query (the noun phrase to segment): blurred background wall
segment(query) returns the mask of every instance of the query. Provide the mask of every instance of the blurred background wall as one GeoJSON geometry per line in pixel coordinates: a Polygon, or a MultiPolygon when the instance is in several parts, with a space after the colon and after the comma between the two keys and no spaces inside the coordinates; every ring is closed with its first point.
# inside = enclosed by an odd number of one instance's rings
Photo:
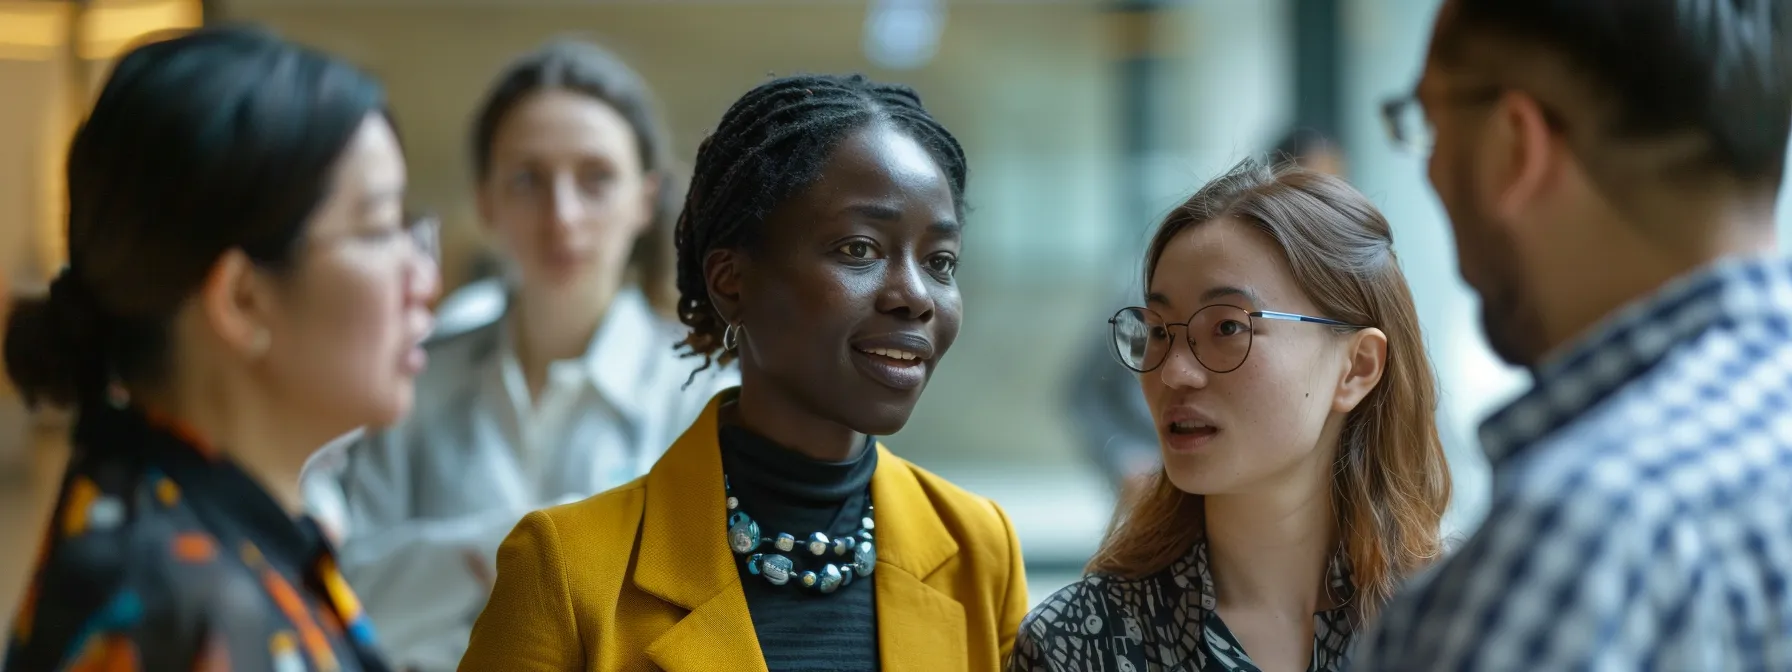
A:
{"type": "MultiPolygon", "coordinates": [[[[482,238],[472,217],[467,132],[476,99],[505,62],[552,36],[577,33],[602,42],[630,60],[655,86],[687,166],[701,138],[733,99],[770,75],[809,71],[857,71],[910,84],[962,142],[971,160],[971,226],[960,276],[968,307],[964,331],[907,429],[888,443],[911,459],[1003,504],[1014,518],[1030,564],[1035,600],[1073,577],[1096,544],[1113,507],[1110,489],[1069,423],[1064,401],[1074,367],[1129,287],[1136,293],[1140,253],[1153,222],[1206,179],[1267,146],[1294,124],[1316,128],[1341,138],[1353,182],[1387,211],[1442,385],[1443,430],[1457,480],[1449,531],[1471,531],[1486,503],[1486,468],[1472,435],[1477,420],[1516,391],[1524,379],[1492,358],[1481,339],[1474,300],[1457,276],[1447,224],[1423,176],[1422,160],[1390,149],[1376,110],[1382,98],[1407,90],[1416,78],[1436,0],[220,0],[0,0],[0,290],[36,292],[61,263],[61,165],[69,134],[118,48],[146,32],[219,20],[249,20],[356,61],[385,79],[408,151],[414,205],[440,211],[449,226],[445,274],[450,286],[464,280],[482,238]]],[[[33,431],[14,398],[0,383],[0,625],[9,617],[59,472],[59,430],[33,431]]]]}

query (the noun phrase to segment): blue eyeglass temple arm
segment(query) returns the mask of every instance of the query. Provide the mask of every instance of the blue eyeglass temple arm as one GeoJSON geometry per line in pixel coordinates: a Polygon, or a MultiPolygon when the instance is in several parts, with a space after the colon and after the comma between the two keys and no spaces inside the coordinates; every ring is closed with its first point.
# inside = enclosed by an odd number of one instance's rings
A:
{"type": "Polygon", "coordinates": [[[1251,317],[1269,319],[1302,322],[1356,329],[1361,329],[1365,327],[1327,318],[1316,317],[1272,311],[1253,311],[1248,313],[1251,317]]]}

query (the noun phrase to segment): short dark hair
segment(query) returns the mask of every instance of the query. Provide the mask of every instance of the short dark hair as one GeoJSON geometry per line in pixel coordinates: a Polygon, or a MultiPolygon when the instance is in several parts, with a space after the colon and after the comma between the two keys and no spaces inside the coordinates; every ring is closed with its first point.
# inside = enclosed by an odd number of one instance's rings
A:
{"type": "Polygon", "coordinates": [[[670,141],[648,85],[640,75],[618,56],[592,43],[570,38],[559,38],[512,62],[496,80],[476,115],[471,138],[475,175],[481,181],[488,176],[496,136],[507,115],[532,95],[544,91],[564,91],[585,96],[609,106],[625,119],[634,133],[643,171],[660,179],[660,189],[649,228],[637,238],[629,260],[652,304],[669,311],[675,299],[672,233],[681,197],[671,170],[670,141]]]}
{"type": "Polygon", "coordinates": [[[1724,172],[1746,184],[1776,187],[1781,178],[1792,117],[1792,3],[1774,0],[1454,0],[1451,14],[1437,38],[1445,55],[1455,52],[1464,38],[1487,36],[1547,50],[1613,104],[1605,133],[1621,139],[1646,139],[1693,131],[1707,142],[1698,167],[1724,172]]]}
{"type": "Polygon", "coordinates": [[[792,76],[771,80],[748,92],[728,109],[716,129],[701,143],[687,199],[677,227],[679,318],[692,329],[683,345],[690,356],[704,357],[703,371],[712,360],[725,365],[733,355],[720,347],[725,325],[710,302],[704,268],[706,256],[714,249],[749,248],[758,242],[766,216],[780,204],[816,180],[832,150],[852,132],[878,122],[889,123],[921,144],[945,172],[959,215],[963,215],[967,165],[958,141],[925,109],[918,94],[907,86],[876,82],[855,74],[792,76]]]}
{"type": "Polygon", "coordinates": [[[386,115],[384,89],[371,77],[345,63],[249,26],[207,28],[136,48],[119,61],[73,141],[68,158],[68,264],[46,297],[17,301],[7,324],[4,356],[9,376],[29,403],[81,406],[98,401],[111,381],[153,385],[166,375],[171,320],[226,251],[239,248],[261,267],[283,272],[293,262],[312,213],[328,194],[335,163],[370,115],[386,115]]]}

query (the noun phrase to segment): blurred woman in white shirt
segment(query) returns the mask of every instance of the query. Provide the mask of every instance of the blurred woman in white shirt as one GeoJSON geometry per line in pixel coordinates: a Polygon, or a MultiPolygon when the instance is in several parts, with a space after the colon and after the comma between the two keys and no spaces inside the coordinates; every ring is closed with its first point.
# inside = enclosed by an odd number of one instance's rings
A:
{"type": "Polygon", "coordinates": [[[314,512],[338,528],[344,573],[362,598],[395,664],[419,670],[452,670],[462,655],[474,620],[487,599],[497,546],[520,518],[531,510],[588,496],[640,477],[702,409],[713,393],[738,381],[732,371],[694,373],[698,364],[674,353],[685,329],[666,316],[673,306],[671,235],[677,201],[667,168],[668,143],[643,80],[621,60],[591,44],[559,40],[513,63],[495,83],[475,121],[472,142],[479,215],[510,265],[500,293],[484,282],[463,290],[503,298],[448,302],[483,306],[428,342],[429,368],[417,384],[417,410],[401,425],[337,443],[311,460],[305,486],[314,512]]]}

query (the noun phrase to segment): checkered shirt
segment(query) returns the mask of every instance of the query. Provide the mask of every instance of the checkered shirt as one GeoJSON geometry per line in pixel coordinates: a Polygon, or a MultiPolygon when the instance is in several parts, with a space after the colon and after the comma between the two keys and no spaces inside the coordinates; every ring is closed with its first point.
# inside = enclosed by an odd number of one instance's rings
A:
{"type": "Polygon", "coordinates": [[[1792,670],[1792,351],[1792,260],[1772,259],[1727,260],[1675,281],[1658,293],[1618,311],[1586,338],[1536,371],[1534,389],[1484,422],[1480,436],[1494,469],[1492,511],[1478,532],[1457,552],[1411,582],[1358,644],[1351,669],[1363,671],[1652,670],[1677,671],[1792,670]]]}

